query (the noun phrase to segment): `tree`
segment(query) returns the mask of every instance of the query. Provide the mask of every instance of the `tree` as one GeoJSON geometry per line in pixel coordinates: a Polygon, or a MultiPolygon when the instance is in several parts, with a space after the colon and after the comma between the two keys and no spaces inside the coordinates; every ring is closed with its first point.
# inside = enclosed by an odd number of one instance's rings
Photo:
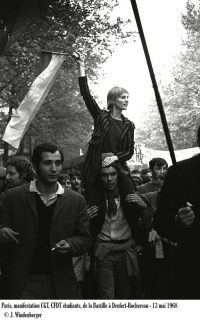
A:
{"type": "MultiPolygon", "coordinates": [[[[172,73],[171,82],[167,85],[162,85],[161,88],[163,103],[173,143],[175,149],[182,149],[196,146],[196,132],[200,121],[199,116],[200,92],[200,78],[199,74],[200,68],[200,18],[200,2],[194,4],[193,1],[187,1],[186,14],[182,16],[182,23],[186,31],[186,38],[182,44],[182,52],[177,58],[172,73]]],[[[146,127],[144,126],[139,130],[138,135],[139,139],[142,139],[142,134],[145,142],[149,147],[163,149],[167,148],[159,116],[155,102],[149,109],[148,116],[145,122],[146,127]]]]}
{"type": "Polygon", "coordinates": [[[82,51],[86,55],[88,64],[87,66],[89,76],[94,81],[99,66],[109,56],[114,44],[125,41],[127,37],[133,34],[130,32],[123,32],[122,27],[129,21],[123,21],[119,18],[115,21],[111,22],[110,17],[112,10],[117,4],[117,0],[112,1],[84,0],[77,1],[73,0],[56,0],[50,2],[48,12],[36,21],[21,38],[5,51],[5,55],[0,58],[0,71],[3,76],[0,86],[5,86],[0,94],[0,107],[4,110],[11,105],[17,107],[27,92],[30,85],[37,75],[37,66],[39,62],[39,52],[42,49],[67,53],[66,59],[53,87],[27,133],[24,139],[25,145],[31,145],[32,147],[39,142],[50,140],[60,144],[63,147],[66,158],[74,157],[79,154],[79,149],[84,147],[89,138],[92,127],[92,123],[91,118],[82,101],[79,95],[78,83],[77,79],[78,75],[77,70],[72,53],[77,49],[82,51]]]}
{"type": "Polygon", "coordinates": [[[47,10],[49,4],[49,0],[14,0],[16,1],[8,0],[1,0],[0,7],[0,56],[7,45],[10,45],[18,39],[28,28],[35,20],[38,16],[47,10]]]}

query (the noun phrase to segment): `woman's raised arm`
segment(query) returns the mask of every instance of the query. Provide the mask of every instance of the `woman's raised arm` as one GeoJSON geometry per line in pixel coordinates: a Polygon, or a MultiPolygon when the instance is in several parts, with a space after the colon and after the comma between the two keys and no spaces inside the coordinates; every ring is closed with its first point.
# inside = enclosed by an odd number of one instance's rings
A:
{"type": "Polygon", "coordinates": [[[85,63],[84,58],[78,53],[75,52],[73,55],[76,59],[76,60],[79,65],[79,82],[80,92],[85,102],[85,104],[94,120],[95,121],[96,121],[98,117],[102,112],[95,100],[90,93],[90,92],[87,81],[85,63]]]}

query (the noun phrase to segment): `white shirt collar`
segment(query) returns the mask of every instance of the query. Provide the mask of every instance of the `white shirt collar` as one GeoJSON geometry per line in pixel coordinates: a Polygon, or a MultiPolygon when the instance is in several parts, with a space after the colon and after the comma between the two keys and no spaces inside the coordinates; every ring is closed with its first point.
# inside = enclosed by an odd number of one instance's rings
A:
{"type": "MultiPolygon", "coordinates": [[[[31,192],[35,192],[40,195],[41,195],[41,192],[38,191],[36,184],[37,179],[36,179],[30,182],[30,184],[29,191],[31,192]]],[[[60,195],[64,194],[64,189],[58,181],[57,183],[57,187],[58,185],[57,192],[56,190],[55,195],[60,195]]]]}

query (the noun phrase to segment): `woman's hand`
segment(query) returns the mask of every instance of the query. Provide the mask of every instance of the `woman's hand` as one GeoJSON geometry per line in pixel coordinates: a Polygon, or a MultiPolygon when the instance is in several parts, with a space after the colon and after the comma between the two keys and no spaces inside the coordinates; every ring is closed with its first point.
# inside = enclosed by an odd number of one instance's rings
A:
{"type": "Polygon", "coordinates": [[[102,161],[107,157],[115,156],[114,155],[114,154],[110,152],[111,153],[102,153],[102,161]]]}
{"type": "Polygon", "coordinates": [[[78,52],[74,52],[73,55],[74,59],[75,58],[79,65],[80,76],[85,76],[85,60],[83,56],[84,55],[82,55],[78,52]]]}
{"type": "Polygon", "coordinates": [[[108,166],[119,159],[118,158],[117,156],[112,156],[110,157],[106,157],[102,162],[102,167],[104,167],[108,166]]]}

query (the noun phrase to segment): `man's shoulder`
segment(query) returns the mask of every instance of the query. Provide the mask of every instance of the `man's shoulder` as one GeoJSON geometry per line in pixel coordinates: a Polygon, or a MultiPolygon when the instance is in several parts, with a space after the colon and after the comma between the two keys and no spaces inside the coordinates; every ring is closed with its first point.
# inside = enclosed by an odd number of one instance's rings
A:
{"type": "Polygon", "coordinates": [[[143,198],[145,198],[151,202],[152,201],[156,199],[158,194],[158,191],[157,190],[155,191],[148,192],[142,195],[143,198]]]}
{"type": "Polygon", "coordinates": [[[137,189],[139,193],[147,193],[151,192],[156,191],[156,185],[151,182],[148,182],[139,186],[138,187],[137,189]]]}
{"type": "Polygon", "coordinates": [[[78,201],[80,201],[84,199],[84,196],[77,192],[73,190],[67,189],[65,189],[63,196],[68,198],[75,199],[78,201]]]}
{"type": "Polygon", "coordinates": [[[183,172],[181,171],[187,172],[188,170],[191,171],[195,171],[200,168],[200,154],[199,154],[190,158],[177,162],[176,166],[171,166],[168,170],[169,172],[178,171],[183,172]]]}
{"type": "Polygon", "coordinates": [[[28,183],[26,184],[12,188],[13,189],[9,189],[4,193],[7,194],[14,195],[25,194],[25,192],[29,191],[30,183],[28,183]]]}
{"type": "Polygon", "coordinates": [[[194,165],[198,165],[199,167],[200,161],[200,154],[198,154],[190,158],[183,160],[179,162],[178,161],[178,166],[182,167],[182,166],[186,167],[184,166],[190,166],[192,167],[194,165]]]}

